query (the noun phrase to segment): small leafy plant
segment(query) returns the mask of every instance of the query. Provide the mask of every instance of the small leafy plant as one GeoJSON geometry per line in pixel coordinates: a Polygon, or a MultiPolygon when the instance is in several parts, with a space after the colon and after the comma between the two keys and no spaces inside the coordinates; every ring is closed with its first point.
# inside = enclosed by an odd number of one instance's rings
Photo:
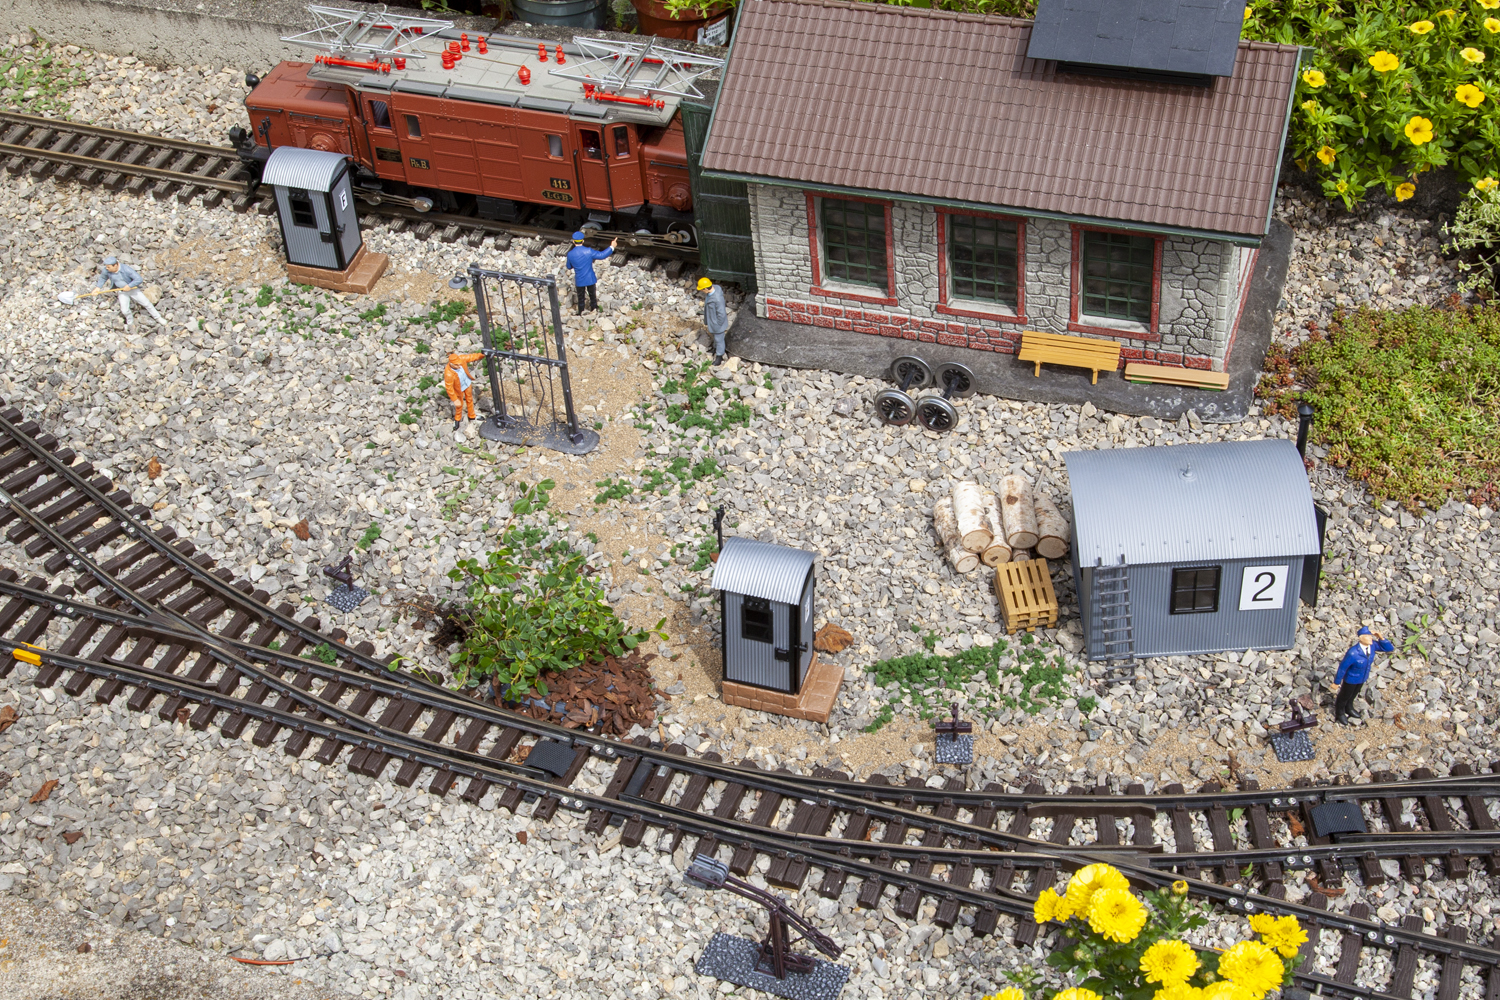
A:
{"type": "Polygon", "coordinates": [[[381,536],[382,532],[378,523],[372,521],[356,543],[359,548],[363,550],[368,550],[381,536]]]}

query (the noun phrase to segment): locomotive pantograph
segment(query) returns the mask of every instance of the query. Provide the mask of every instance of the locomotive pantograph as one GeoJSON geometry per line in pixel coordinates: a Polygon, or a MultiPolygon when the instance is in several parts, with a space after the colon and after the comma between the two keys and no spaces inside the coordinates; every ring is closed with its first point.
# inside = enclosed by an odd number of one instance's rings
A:
{"type": "Polygon", "coordinates": [[[695,243],[693,188],[679,107],[684,99],[704,99],[694,81],[721,66],[723,61],[656,46],[653,41],[627,42],[582,38],[561,46],[513,36],[460,33],[448,21],[312,6],[320,27],[284,40],[323,49],[313,62],[281,62],[263,79],[247,76],[249,128],[230,131],[243,159],[257,172],[275,147],[292,146],[343,153],[353,158],[356,195],[371,203],[388,202],[509,222],[554,220],[561,229],[587,227],[652,235],[670,243],[695,243]]]}

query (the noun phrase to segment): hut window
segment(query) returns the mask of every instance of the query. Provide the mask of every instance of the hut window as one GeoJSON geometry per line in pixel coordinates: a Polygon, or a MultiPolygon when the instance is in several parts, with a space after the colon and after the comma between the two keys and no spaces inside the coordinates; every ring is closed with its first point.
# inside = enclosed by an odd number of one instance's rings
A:
{"type": "Polygon", "coordinates": [[[885,289],[888,283],[887,258],[886,207],[881,204],[862,201],[821,198],[822,233],[827,276],[835,280],[885,289]]]}
{"type": "Polygon", "coordinates": [[[754,597],[744,597],[741,609],[741,638],[745,640],[769,643],[774,642],[772,611],[768,600],[754,597]]]}
{"type": "Polygon", "coordinates": [[[1218,610],[1221,567],[1176,568],[1172,571],[1171,614],[1212,613],[1218,610]]]}
{"type": "Polygon", "coordinates": [[[1150,237],[1103,231],[1088,230],[1083,233],[1082,260],[1082,312],[1089,315],[1150,324],[1152,315],[1156,240],[1150,237]]]}
{"type": "Polygon", "coordinates": [[[1018,250],[1019,223],[1015,220],[953,214],[947,216],[951,294],[956,298],[979,300],[1017,309],[1019,283],[1018,250]]]}
{"type": "Polygon", "coordinates": [[[296,189],[289,189],[287,193],[288,203],[293,225],[298,227],[309,228],[316,228],[316,223],[313,207],[307,191],[296,189]]]}

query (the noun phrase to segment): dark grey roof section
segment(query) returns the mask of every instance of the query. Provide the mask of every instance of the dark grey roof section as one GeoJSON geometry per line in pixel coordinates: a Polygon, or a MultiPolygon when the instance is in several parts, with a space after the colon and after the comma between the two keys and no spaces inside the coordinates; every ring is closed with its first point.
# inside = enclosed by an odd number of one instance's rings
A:
{"type": "Polygon", "coordinates": [[[1064,453],[1071,488],[1077,556],[1082,567],[1117,564],[1123,553],[1127,564],[1189,564],[1215,561],[1312,555],[1320,551],[1313,500],[1303,462],[1292,442],[1276,439],[1075,452],[1064,453]]]}
{"type": "Polygon", "coordinates": [[[815,558],[813,554],[804,550],[743,538],[733,537],[726,540],[715,565],[711,583],[713,589],[794,605],[800,602],[804,585],[815,558]]]}
{"type": "Polygon", "coordinates": [[[466,100],[503,106],[515,106],[518,100],[517,95],[493,89],[456,85],[446,87],[444,94],[448,99],[466,100]]]}
{"type": "Polygon", "coordinates": [[[348,155],[341,153],[288,146],[281,146],[272,151],[262,171],[262,184],[313,191],[328,192],[339,175],[347,169],[348,155]]]}
{"type": "Polygon", "coordinates": [[[426,96],[441,97],[447,87],[443,84],[432,83],[424,81],[406,79],[397,81],[392,88],[395,92],[412,93],[426,96]]]}
{"type": "Polygon", "coordinates": [[[1155,72],[1227,77],[1232,76],[1242,28],[1245,0],[1040,0],[1026,54],[1028,58],[1155,72]]]}

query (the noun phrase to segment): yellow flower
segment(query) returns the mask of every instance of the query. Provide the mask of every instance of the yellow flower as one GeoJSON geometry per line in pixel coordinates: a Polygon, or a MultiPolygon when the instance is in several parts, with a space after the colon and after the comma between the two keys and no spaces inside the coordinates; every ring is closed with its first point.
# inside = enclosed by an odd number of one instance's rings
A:
{"type": "Polygon", "coordinates": [[[1024,994],[1022,990],[1013,987],[1001,990],[994,994],[983,998],[983,1000],[1024,1000],[1024,994]]]}
{"type": "Polygon", "coordinates": [[[1475,108],[1487,98],[1485,92],[1475,85],[1466,83],[1458,87],[1455,92],[1455,96],[1458,101],[1470,108],[1475,108]]]}
{"type": "Polygon", "coordinates": [[[1410,182],[1404,182],[1396,186],[1394,193],[1397,201],[1402,202],[1408,200],[1414,196],[1416,188],[1414,184],[1410,182]]]}
{"type": "Polygon", "coordinates": [[[1460,51],[1460,55],[1465,61],[1476,65],[1483,62],[1485,58],[1485,53],[1473,47],[1466,47],[1460,51]]]}
{"type": "Polygon", "coordinates": [[[1413,116],[1404,126],[1404,133],[1413,144],[1419,146],[1433,139],[1433,124],[1430,119],[1420,116],[1413,116]]]}
{"type": "Polygon", "coordinates": [[[1500,8],[1500,0],[1479,0],[1481,6],[1486,9],[1493,9],[1500,8]]]}
{"type": "Polygon", "coordinates": [[[1053,1000],[1103,1000],[1099,993],[1080,987],[1074,987],[1061,991],[1053,996],[1053,1000]]]}
{"type": "Polygon", "coordinates": [[[1433,30],[1435,26],[1433,22],[1426,20],[1420,20],[1407,26],[1412,33],[1419,35],[1424,35],[1433,30]]]}
{"type": "Polygon", "coordinates": [[[1093,893],[1104,888],[1118,888],[1128,891],[1129,881],[1109,864],[1096,863],[1080,868],[1070,879],[1066,889],[1066,897],[1070,915],[1075,914],[1087,917],[1093,893]]]}
{"type": "Polygon", "coordinates": [[[1474,187],[1481,192],[1487,192],[1499,186],[1500,182],[1494,176],[1487,176],[1474,182],[1474,187]]]}
{"type": "Polygon", "coordinates": [[[1337,155],[1337,151],[1331,146],[1325,145],[1317,151],[1316,155],[1317,159],[1325,165],[1331,165],[1334,161],[1337,155]]]}
{"type": "Polygon", "coordinates": [[[1241,941],[1220,955],[1218,966],[1219,975],[1248,991],[1253,1000],[1262,1000],[1266,993],[1281,986],[1285,970],[1282,962],[1273,949],[1257,940],[1241,941]]]}
{"type": "Polygon", "coordinates": [[[1186,983],[1198,969],[1200,963],[1193,948],[1180,940],[1163,939],[1153,943],[1143,954],[1139,963],[1147,982],[1161,983],[1168,986],[1186,983]]]}
{"type": "Polygon", "coordinates": [[[1061,897],[1051,889],[1046,889],[1039,893],[1034,903],[1033,912],[1034,922],[1040,925],[1056,919],[1066,919],[1057,917],[1058,905],[1061,897]]]}
{"type": "Polygon", "coordinates": [[[1183,896],[1187,894],[1189,890],[1188,883],[1184,880],[1175,880],[1171,886],[1171,890],[1174,895],[1183,896]]]}
{"type": "Polygon", "coordinates": [[[1492,33],[1500,33],[1500,19],[1489,17],[1484,20],[1483,25],[1486,30],[1492,33]]]}
{"type": "Polygon", "coordinates": [[[1201,1000],[1251,1000],[1251,992],[1244,987],[1229,980],[1219,980],[1203,988],[1201,992],[1201,1000]]]}
{"type": "Polygon", "coordinates": [[[1091,929],[1105,938],[1121,943],[1127,943],[1135,939],[1147,920],[1147,912],[1140,900],[1127,888],[1106,887],[1098,890],[1093,894],[1088,911],[1088,919],[1091,929]]]}
{"type": "MultiPolygon", "coordinates": [[[[1306,933],[1295,918],[1290,916],[1276,917],[1269,914],[1255,914],[1250,917],[1248,922],[1252,930],[1261,936],[1264,943],[1288,958],[1293,957],[1308,938],[1306,933]]],[[[1403,198],[1400,186],[1397,190],[1398,201],[1408,200],[1414,192],[1414,185],[1407,184],[1402,186],[1410,189],[1403,198]]]]}
{"type": "Polygon", "coordinates": [[[1438,12],[1438,16],[1445,16],[1449,18],[1450,22],[1456,19],[1456,11],[1452,9],[1445,9],[1438,12]]]}
{"type": "Polygon", "coordinates": [[[1379,73],[1385,73],[1396,69],[1400,64],[1399,57],[1387,51],[1382,50],[1367,58],[1370,65],[1379,73]]]}
{"type": "Polygon", "coordinates": [[[1253,13],[1251,9],[1248,4],[1247,5],[1243,13],[1243,20],[1247,20],[1251,17],[1253,13]]]}
{"type": "Polygon", "coordinates": [[[1347,182],[1343,180],[1339,180],[1335,186],[1337,192],[1341,194],[1346,192],[1348,188],[1347,182]]]}
{"type": "Polygon", "coordinates": [[[1191,986],[1184,983],[1168,985],[1158,990],[1152,1000],[1203,1000],[1204,991],[1200,988],[1191,986]]]}
{"type": "Polygon", "coordinates": [[[1315,89],[1324,86],[1327,81],[1323,72],[1316,69],[1308,69],[1302,73],[1301,78],[1308,86],[1315,89]]]}
{"type": "Polygon", "coordinates": [[[1301,106],[1304,111],[1310,114],[1316,112],[1319,108],[1319,103],[1315,100],[1310,99],[1303,102],[1301,106]]]}

